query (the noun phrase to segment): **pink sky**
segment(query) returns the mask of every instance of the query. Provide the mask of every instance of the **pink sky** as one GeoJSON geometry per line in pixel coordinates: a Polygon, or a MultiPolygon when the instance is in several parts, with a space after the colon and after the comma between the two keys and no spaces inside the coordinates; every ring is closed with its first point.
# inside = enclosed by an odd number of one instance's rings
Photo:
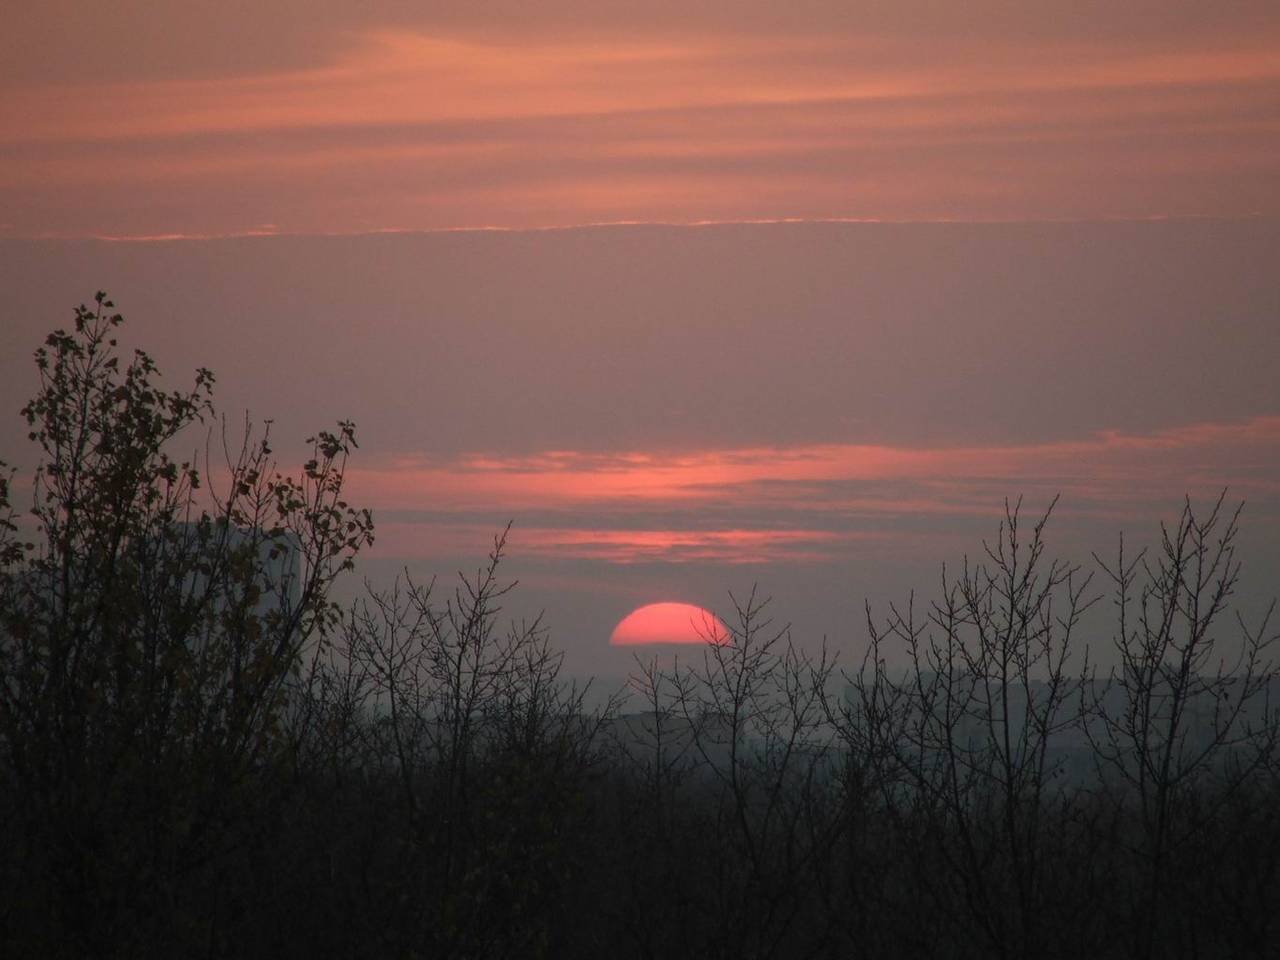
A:
{"type": "MultiPolygon", "coordinates": [[[[849,2],[842,0],[446,2],[262,0],[258,4],[45,1],[0,31],[0,288],[6,292],[5,341],[24,346],[0,353],[0,405],[16,411],[32,389],[29,349],[97,289],[107,288],[130,320],[126,342],[148,348],[173,377],[201,365],[216,370],[223,409],[274,419],[279,452],[318,427],[349,416],[361,426],[351,501],[374,507],[380,537],[365,572],[466,570],[509,520],[515,570],[587,663],[629,608],[660,599],[710,606],[754,580],[793,602],[785,615],[818,637],[859,619],[862,597],[899,595],[990,537],[1008,496],[1041,510],[1058,493],[1061,545],[1081,559],[1123,530],[1150,538],[1188,495],[1246,498],[1261,581],[1274,583],[1280,486],[1280,6],[1272,0],[1041,0],[849,2]]],[[[0,429],[0,458],[25,464],[17,417],[0,429]]]]}
{"type": "Polygon", "coordinates": [[[980,0],[967,4],[803,2],[482,4],[314,3],[265,0],[254,5],[50,2],[31,6],[0,40],[0,236],[140,236],[358,232],[399,229],[552,226],[636,220],[651,222],[804,218],[993,220],[1276,215],[1280,209],[1280,14],[1269,0],[1206,4],[1164,0],[1122,4],[980,0]]]}

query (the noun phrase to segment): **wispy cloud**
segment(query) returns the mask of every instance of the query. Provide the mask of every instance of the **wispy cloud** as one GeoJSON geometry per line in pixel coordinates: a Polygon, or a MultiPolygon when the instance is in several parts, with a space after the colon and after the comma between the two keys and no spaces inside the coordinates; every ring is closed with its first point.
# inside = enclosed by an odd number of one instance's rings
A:
{"type": "Polygon", "coordinates": [[[589,29],[552,29],[552,11],[509,30],[430,17],[398,24],[374,16],[313,39],[315,54],[282,43],[279,63],[248,58],[242,71],[211,48],[209,69],[120,70],[82,80],[75,74],[32,78],[0,94],[0,197],[23,232],[159,235],[239,233],[268,218],[292,233],[492,225],[525,227],[621,220],[682,222],[782,218],[992,219],[1274,213],[1275,102],[1280,83],[1280,25],[1258,17],[1206,35],[1205,24],[1159,33],[1116,13],[1116,30],[1077,35],[988,22],[983,30],[931,15],[931,24],[849,20],[834,9],[765,28],[727,6],[702,22],[597,20],[589,29]],[[142,205],[160,187],[169,201],[142,205]]]}
{"type": "MultiPolygon", "coordinates": [[[[709,561],[720,563],[821,562],[868,541],[916,541],[956,518],[990,519],[1002,510],[1003,497],[1027,493],[1042,502],[1062,493],[1067,513],[1131,520],[1165,509],[1181,495],[1211,496],[1225,487],[1274,511],[1280,491],[1280,417],[1262,417],[1234,424],[1196,424],[1144,434],[1109,432],[1078,440],[1013,446],[900,447],[840,444],[667,453],[550,451],[530,456],[469,455],[440,461],[402,456],[352,473],[354,495],[387,513],[380,550],[405,555],[450,551],[481,541],[498,516],[517,520],[515,546],[531,555],[599,560],[610,563],[709,561]]],[[[1280,518],[1264,515],[1253,519],[1269,523],[1280,518]]]]}
{"type": "MultiPolygon", "coordinates": [[[[697,562],[734,565],[778,562],[808,563],[832,560],[848,542],[886,536],[879,534],[813,529],[622,529],[530,526],[521,524],[512,531],[509,541],[511,551],[519,556],[559,560],[588,560],[614,564],[697,562]]],[[[412,523],[394,521],[378,525],[379,549],[382,554],[406,558],[473,552],[493,534],[493,527],[476,523],[456,524],[448,522],[412,523]]]]}

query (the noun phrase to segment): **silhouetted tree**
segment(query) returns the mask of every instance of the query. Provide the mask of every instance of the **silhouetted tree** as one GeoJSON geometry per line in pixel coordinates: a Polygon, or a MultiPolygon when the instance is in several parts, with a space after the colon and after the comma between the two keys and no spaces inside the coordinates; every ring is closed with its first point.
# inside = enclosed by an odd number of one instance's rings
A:
{"type": "Polygon", "coordinates": [[[1079,623],[1087,608],[1089,578],[1064,562],[1045,559],[1043,533],[1048,511],[1027,534],[1017,506],[1006,506],[1006,517],[980,563],[966,561],[958,578],[943,572],[942,595],[919,620],[913,602],[901,609],[893,605],[883,628],[868,616],[871,644],[861,672],[851,680],[854,696],[843,712],[847,742],[872,764],[890,817],[923,817],[926,831],[899,819],[905,838],[924,839],[944,862],[945,870],[919,855],[914,860],[928,874],[915,880],[953,931],[961,930],[980,955],[1043,956],[1049,949],[1044,928],[1058,901],[1049,854],[1063,839],[1057,835],[1064,798],[1058,759],[1049,751],[1053,737],[1077,725],[1081,662],[1075,660],[1079,623]],[[901,644],[911,659],[905,679],[892,680],[884,663],[888,643],[901,644]]]}
{"type": "Polygon", "coordinates": [[[1208,836],[1217,844],[1236,841],[1222,834],[1237,794],[1259,783],[1254,774],[1269,762],[1276,748],[1276,720],[1268,696],[1274,668],[1271,653],[1280,637],[1269,628],[1275,601],[1253,628],[1236,613],[1234,644],[1224,636],[1241,567],[1235,553],[1241,507],[1227,513],[1224,492],[1204,515],[1197,514],[1188,498],[1175,527],[1162,526],[1158,552],[1126,558],[1122,539],[1115,563],[1098,562],[1113,582],[1117,622],[1114,643],[1120,662],[1105,685],[1091,687],[1091,706],[1101,722],[1087,727],[1100,775],[1109,782],[1114,839],[1131,847],[1136,855],[1130,888],[1132,955],[1141,958],[1168,954],[1170,944],[1188,939],[1185,924],[1197,924],[1199,893],[1185,888],[1205,866],[1194,855],[1208,836]]]}
{"type": "Polygon", "coordinates": [[[124,955],[189,952],[193,943],[217,942],[224,903],[219,899],[236,885],[225,873],[231,854],[250,839],[266,773],[279,763],[286,742],[280,733],[303,648],[334,616],[326,593],[334,577],[372,537],[372,517],[342,500],[345,463],[355,440],[351,423],[311,437],[312,454],[296,477],[277,472],[266,433],[255,439],[247,430],[238,451],[216,470],[173,455],[180,434],[212,417],[213,374],[201,368],[189,392],[162,389],[154,361],[140,350],[124,362],[114,339],[123,319],[101,293],[92,308],[78,307],[73,330],[53,332],[36,354],[40,390],[22,411],[39,452],[30,535],[13,514],[7,485],[0,492],[7,518],[0,529],[0,754],[5,776],[5,937],[25,954],[124,955]]]}
{"type": "Polygon", "coordinates": [[[670,931],[646,929],[643,914],[626,925],[639,933],[639,946],[659,955],[681,948],[706,956],[765,958],[806,954],[828,945],[828,918],[818,907],[818,893],[837,821],[833,815],[835,784],[834,732],[827,721],[826,688],[834,664],[824,648],[814,656],[793,642],[788,628],[775,626],[767,613],[767,603],[753,590],[744,602],[735,602],[727,638],[713,637],[712,624],[707,624],[707,643],[689,664],[677,664],[668,672],[644,668],[633,678],[653,719],[650,740],[653,766],[646,771],[647,801],[656,804],[653,842],[677,844],[674,851],[653,851],[649,856],[681,858],[647,881],[651,884],[678,872],[687,875],[678,899],[695,904],[700,916],[670,931]]]}
{"type": "Polygon", "coordinates": [[[503,626],[501,600],[514,584],[501,582],[498,573],[505,546],[505,533],[496,539],[486,565],[472,578],[461,578],[452,595],[437,601],[434,582],[422,585],[405,576],[385,591],[369,587],[344,618],[319,668],[323,708],[342,722],[357,715],[370,767],[383,772],[394,788],[378,818],[394,841],[394,867],[383,875],[388,902],[386,947],[438,956],[551,956],[565,926],[567,874],[582,851],[583,779],[597,763],[596,733],[604,714],[583,708],[585,690],[559,679],[563,655],[554,649],[541,621],[503,626]]]}

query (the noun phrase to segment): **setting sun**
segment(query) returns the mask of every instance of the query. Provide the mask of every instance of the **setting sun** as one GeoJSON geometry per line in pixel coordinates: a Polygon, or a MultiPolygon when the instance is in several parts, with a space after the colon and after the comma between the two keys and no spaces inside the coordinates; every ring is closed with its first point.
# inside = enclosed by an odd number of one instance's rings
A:
{"type": "Polygon", "coordinates": [[[610,637],[610,646],[622,646],[676,644],[729,643],[729,631],[714,614],[696,605],[672,602],[661,602],[643,606],[633,611],[616,626],[610,637]]]}

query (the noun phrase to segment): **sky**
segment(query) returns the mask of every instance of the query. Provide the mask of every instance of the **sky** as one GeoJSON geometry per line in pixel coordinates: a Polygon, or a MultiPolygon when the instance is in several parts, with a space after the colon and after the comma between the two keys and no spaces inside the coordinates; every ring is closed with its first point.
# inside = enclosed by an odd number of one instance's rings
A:
{"type": "Polygon", "coordinates": [[[606,641],[631,608],[662,601],[704,604],[730,620],[731,601],[759,584],[805,644],[824,637],[857,658],[864,604],[935,592],[941,566],[978,553],[1013,497],[1032,515],[1058,496],[1050,545],[1075,561],[1112,550],[1119,532],[1150,542],[1189,493],[1202,505],[1222,490],[1246,502],[1242,603],[1255,609],[1280,586],[1280,8],[1272,2],[898,2],[514,3],[51,3],[31,8],[0,36],[0,410],[0,457],[21,464],[28,455],[16,411],[35,387],[30,351],[97,289],[107,289],[129,320],[125,342],[149,350],[175,385],[199,365],[215,370],[222,410],[272,420],[282,459],[316,428],[348,416],[360,427],[350,499],[374,509],[379,539],[361,567],[374,582],[473,568],[509,520],[510,614],[530,617],[542,609],[573,670],[625,674],[628,659],[606,641]]]}
{"type": "Polygon", "coordinates": [[[7,19],[0,48],[0,236],[224,235],[250,232],[343,233],[397,229],[562,226],[586,223],[807,218],[994,220],[1276,215],[1280,210],[1280,8],[1271,0],[1042,0],[898,1],[775,0],[452,2],[288,0],[93,3],[49,0],[7,19]]]}

